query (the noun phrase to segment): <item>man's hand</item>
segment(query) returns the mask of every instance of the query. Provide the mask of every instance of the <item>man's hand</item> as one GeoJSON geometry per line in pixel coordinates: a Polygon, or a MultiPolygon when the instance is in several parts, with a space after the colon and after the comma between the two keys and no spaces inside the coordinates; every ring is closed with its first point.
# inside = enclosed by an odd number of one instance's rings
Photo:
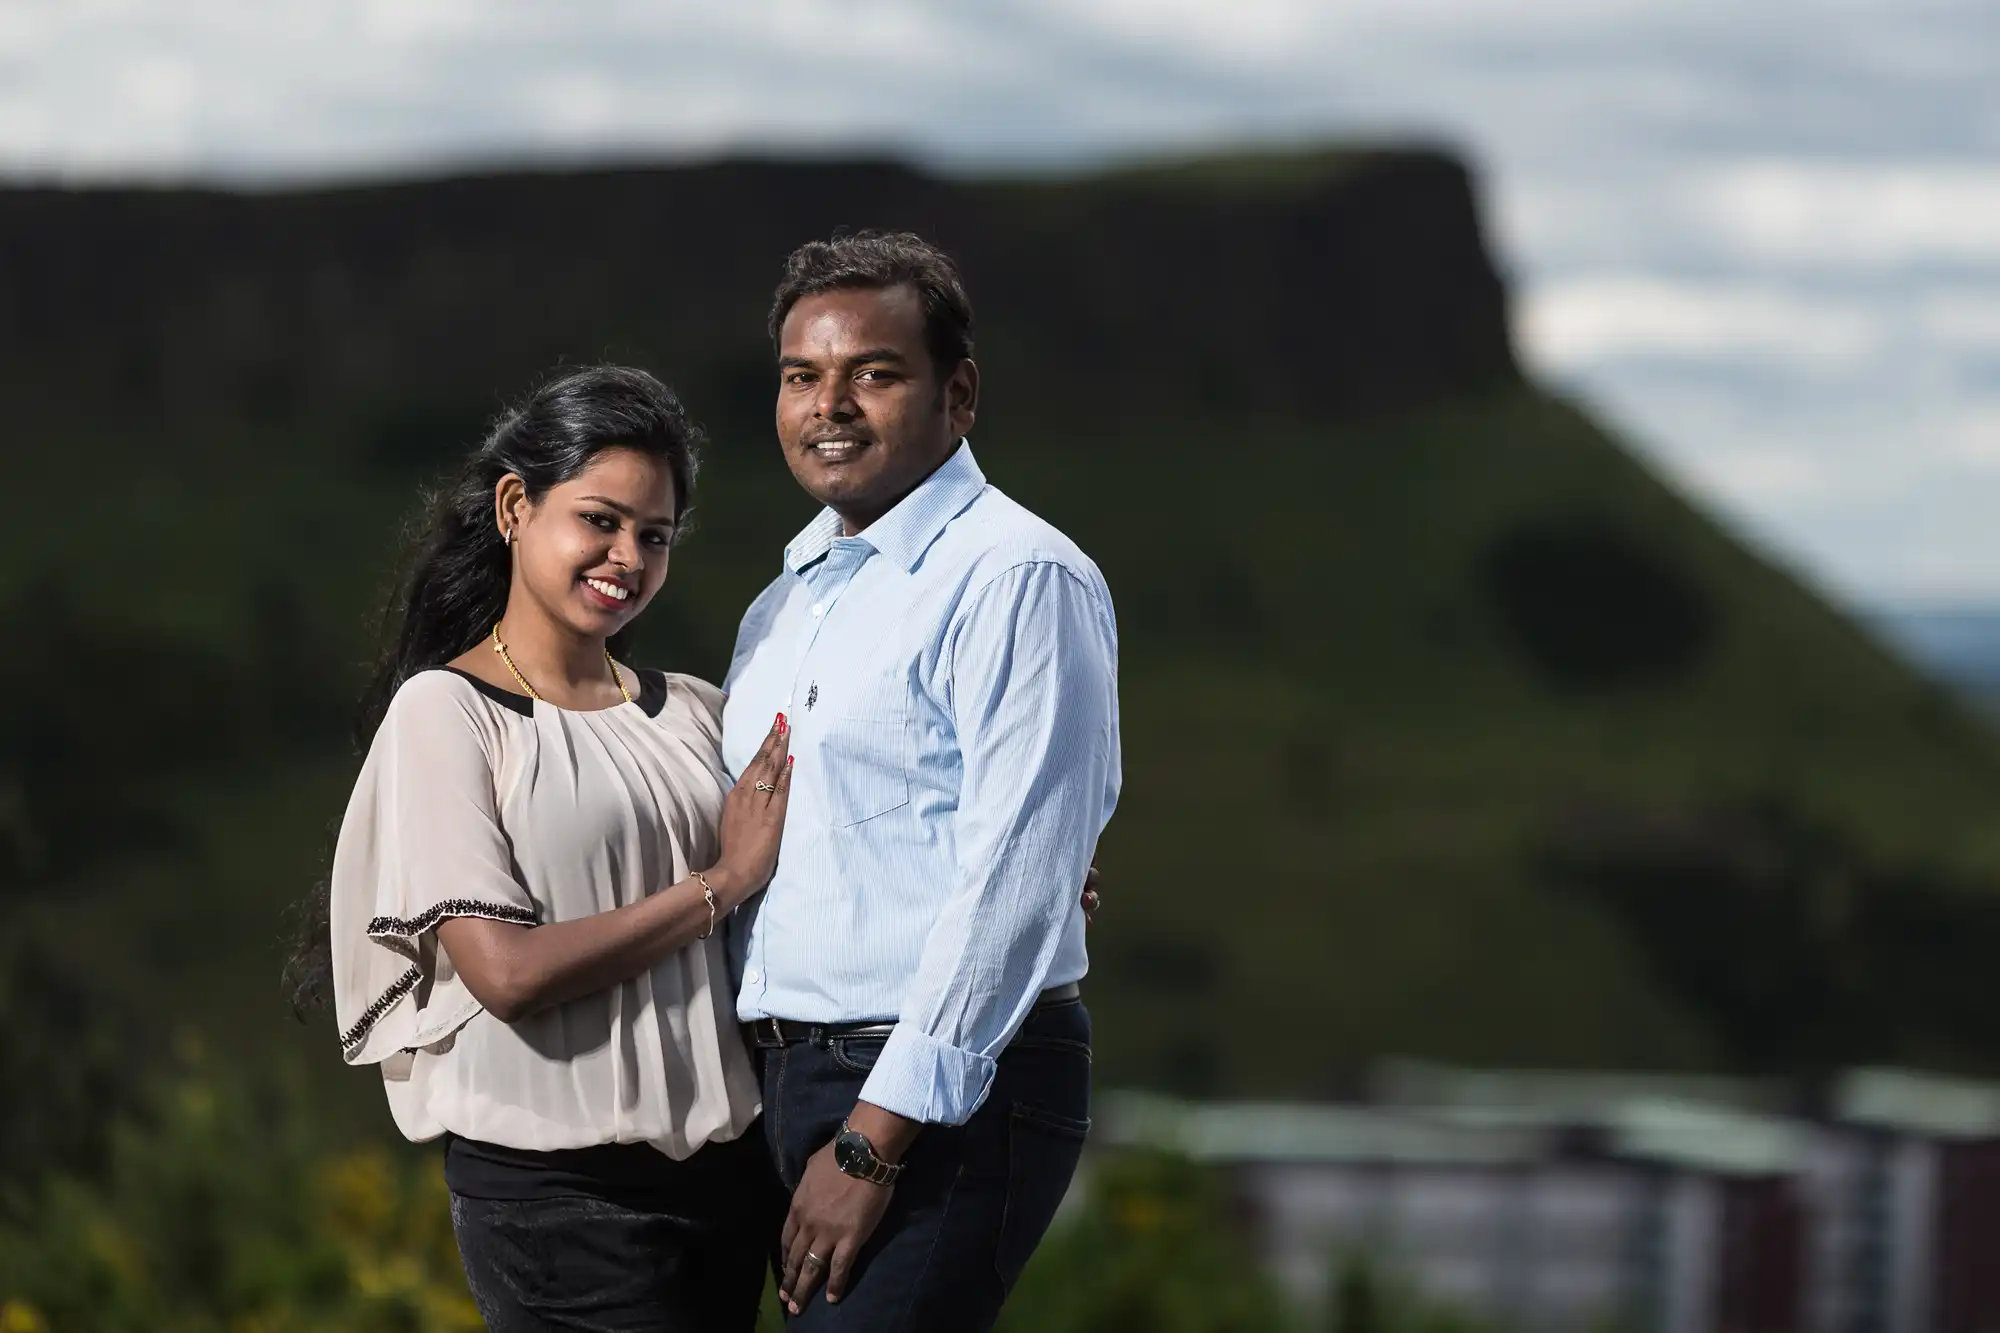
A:
{"type": "Polygon", "coordinates": [[[879,1185],[845,1175],[834,1162],[831,1142],[811,1157],[793,1197],[782,1235],[784,1269],[778,1294],[792,1315],[798,1315],[824,1276],[828,1302],[836,1302],[844,1295],[856,1256],[879,1224],[892,1197],[894,1185],[879,1185]]]}

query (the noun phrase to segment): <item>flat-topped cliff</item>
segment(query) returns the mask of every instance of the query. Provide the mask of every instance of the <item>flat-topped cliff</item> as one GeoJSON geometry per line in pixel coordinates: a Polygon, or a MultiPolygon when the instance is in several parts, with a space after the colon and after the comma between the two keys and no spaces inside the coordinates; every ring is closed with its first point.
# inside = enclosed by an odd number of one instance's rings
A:
{"type": "Polygon", "coordinates": [[[343,731],[403,522],[424,482],[475,442],[484,419],[553,363],[620,358],[661,372],[712,429],[695,527],[641,633],[642,663],[720,676],[739,615],[810,512],[772,441],[766,303],[786,251],[837,226],[915,227],[961,257],[978,305],[985,397],[973,444],[991,479],[1068,530],[1104,567],[1120,614],[1127,792],[1100,850],[1108,903],[1091,937],[1102,1080],[1203,1092],[1313,1094],[1389,1052],[1471,1062],[1801,1070],[1882,1058],[1981,1068],[2000,1062],[2000,1028],[1982,978],[2000,943],[2000,748],[1988,730],[1801,583],[1739,543],[1587,418],[1522,379],[1508,346],[1506,297],[1465,168],[1432,151],[1331,151],[1191,162],[1060,179],[946,179],[883,163],[738,162],[686,168],[505,175],[287,193],[0,190],[0,383],[8,402],[10,517],[0,528],[0,678],[12,703],[0,728],[0,906],[88,977],[144,995],[148,1010],[231,1026],[245,1043],[301,1041],[273,997],[280,908],[318,873],[353,764],[343,731]]]}
{"type": "Polygon", "coordinates": [[[104,407],[189,418],[247,413],[266,421],[419,397],[484,404],[554,362],[616,354],[686,385],[696,407],[727,412],[764,392],[769,360],[762,319],[779,264],[792,246],[845,225],[916,229],[960,258],[980,310],[986,355],[1036,377],[1033,387],[990,375],[994,410],[1032,413],[1051,390],[1093,401],[1138,395],[1160,406],[1346,415],[1410,405],[1513,379],[1503,291],[1481,238],[1468,173],[1442,154],[1387,151],[1129,171],[1090,182],[946,180],[887,163],[817,164],[746,162],[673,169],[506,175],[284,194],[109,190],[0,190],[0,383],[88,393],[104,407]]]}

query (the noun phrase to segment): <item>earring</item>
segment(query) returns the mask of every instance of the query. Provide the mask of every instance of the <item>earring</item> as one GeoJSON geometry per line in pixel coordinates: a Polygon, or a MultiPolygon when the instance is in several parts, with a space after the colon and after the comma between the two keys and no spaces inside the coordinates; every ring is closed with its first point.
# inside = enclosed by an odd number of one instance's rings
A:
{"type": "Polygon", "coordinates": [[[511,526],[503,533],[503,545],[507,547],[511,547],[513,536],[513,529],[511,526]]]}

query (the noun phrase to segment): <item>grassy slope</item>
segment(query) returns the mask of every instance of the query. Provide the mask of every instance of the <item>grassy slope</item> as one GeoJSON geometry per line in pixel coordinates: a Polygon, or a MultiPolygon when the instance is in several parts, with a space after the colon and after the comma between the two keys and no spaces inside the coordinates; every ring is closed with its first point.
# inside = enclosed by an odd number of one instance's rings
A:
{"type": "MultiPolygon", "coordinates": [[[[1984,808],[2000,784],[1989,744],[1843,620],[1710,529],[1567,407],[1522,393],[1368,427],[1236,434],[1222,423],[981,444],[989,474],[1096,551],[1122,604],[1128,796],[1102,850],[1112,898],[1096,937],[1104,1077],[1262,1092],[1313,1091],[1340,1067],[1384,1051],[1489,1061],[1701,1065],[1718,1058],[1713,1032],[1652,980],[1629,941],[1593,902],[1541,884],[1525,858],[1536,829],[1580,794],[1658,804],[1776,788],[1855,831],[1882,854],[1991,868],[2000,857],[1984,808]],[[1676,559],[1724,603],[1726,628],[1712,657],[1687,680],[1584,699],[1551,687],[1513,648],[1475,573],[1488,538],[1519,517],[1580,509],[1600,514],[1676,559]]],[[[38,911],[91,965],[256,1048],[288,1030],[270,998],[277,906],[310,874],[341,796],[347,760],[278,756],[193,783],[177,798],[202,832],[192,849],[94,874],[104,890],[49,898],[38,911]]],[[[238,460],[282,458],[196,509],[158,516],[161,556],[140,575],[154,615],[238,646],[246,585],[280,567],[312,597],[326,652],[359,659],[357,635],[403,490],[312,452],[248,449],[238,460]]],[[[711,454],[704,530],[683,549],[650,653],[661,662],[718,671],[734,611],[771,570],[776,543],[808,512],[764,444],[723,443],[711,454]]]]}
{"type": "MultiPolygon", "coordinates": [[[[1318,425],[1199,412],[1086,426],[1029,411],[1032,353],[1000,331],[989,344],[991,407],[976,442],[991,477],[1066,528],[1100,559],[1120,603],[1128,795],[1101,851],[1110,902],[1093,938],[1102,1079],[1245,1093],[1311,1093],[1371,1055],[1399,1052],[1462,1060],[1691,1066],[1718,1064],[1726,1047],[1709,1018],[1656,978],[1638,945],[1598,902],[1546,883],[1531,855],[1547,823],[1580,798],[1652,807],[1774,791],[1853,834],[1874,855],[1980,873],[2000,870],[2000,835],[1984,814],[2000,790],[2000,753],[1987,735],[1818,600],[1717,532],[1575,411],[1527,389],[1361,425],[1318,425]],[[1493,540],[1524,522],[1582,513],[1628,536],[1714,605],[1715,645],[1680,677],[1593,691],[1562,687],[1524,655],[1497,611],[1483,562],[1493,540]]],[[[215,648],[239,670],[238,693],[270,689],[273,672],[351,687],[397,528],[418,477],[364,461],[344,426],[122,435],[24,461],[19,493],[48,496],[0,530],[0,567],[32,605],[59,601],[115,635],[133,628],[215,648]],[[115,585],[75,580],[81,528],[133,553],[115,585]],[[302,628],[277,632],[250,610],[272,587],[289,593],[302,628]]],[[[273,996],[279,909],[316,870],[352,759],[328,746],[273,740],[160,784],[191,832],[181,849],[107,858],[17,911],[60,951],[143,1000],[152,1016],[218,1028],[249,1052],[299,1045],[273,996]]],[[[702,521],[646,631],[651,663],[720,672],[739,609],[776,568],[778,546],[809,515],[755,414],[717,408],[734,391],[694,380],[681,386],[699,413],[724,422],[703,480],[702,521]]],[[[81,664],[111,696],[150,665],[143,651],[81,664]]],[[[338,1099],[375,1117],[368,1080],[328,1078],[338,1099]]],[[[226,715],[241,700],[214,696],[164,704],[226,715]]],[[[310,1057],[332,1074],[329,1036],[315,1029],[310,1057]]]]}
{"type": "Polygon", "coordinates": [[[1022,473],[1013,488],[1084,537],[1124,599],[1130,796],[1105,846],[1105,863],[1127,888],[1107,913],[1099,954],[1122,973],[1100,1006],[1111,1049],[1160,1080],[1210,1065],[1214,1087],[1283,1091],[1319,1085],[1329,1071],[1385,1049],[1508,1062],[1706,1064],[1720,1058],[1714,1032],[1661,987],[1596,903],[1545,885],[1529,866],[1534,837],[1565,806],[1584,797],[1654,807],[1777,791],[1854,834],[1878,856],[1992,868],[2000,851],[1987,811],[2000,786],[1992,743],[1843,620],[1708,526],[1570,409],[1527,394],[1368,429],[1271,433],[1251,442],[1216,430],[1044,451],[1048,464],[1022,473]],[[1719,601],[1723,629],[1712,655],[1683,680],[1583,697],[1551,687],[1509,641],[1477,573],[1484,544],[1522,518],[1579,511],[1595,514],[1670,559],[1719,601]],[[1216,568],[1249,572],[1214,592],[1216,568]]]}

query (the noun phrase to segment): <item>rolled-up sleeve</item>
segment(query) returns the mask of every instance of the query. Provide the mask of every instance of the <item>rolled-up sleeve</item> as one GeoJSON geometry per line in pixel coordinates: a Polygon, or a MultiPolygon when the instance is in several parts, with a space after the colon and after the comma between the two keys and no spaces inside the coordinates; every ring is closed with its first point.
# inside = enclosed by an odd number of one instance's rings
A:
{"type": "Polygon", "coordinates": [[[1116,635],[1109,598],[1100,580],[1056,561],[1014,565],[967,600],[947,637],[949,699],[964,770],[954,833],[959,885],[930,932],[898,1020],[862,1090],[861,1099],[914,1120],[955,1125],[968,1119],[989,1094],[999,1055],[1032,1008],[1067,937],[1082,930],[1080,894],[1094,848],[1115,804],[1120,781],[1116,635]]]}

